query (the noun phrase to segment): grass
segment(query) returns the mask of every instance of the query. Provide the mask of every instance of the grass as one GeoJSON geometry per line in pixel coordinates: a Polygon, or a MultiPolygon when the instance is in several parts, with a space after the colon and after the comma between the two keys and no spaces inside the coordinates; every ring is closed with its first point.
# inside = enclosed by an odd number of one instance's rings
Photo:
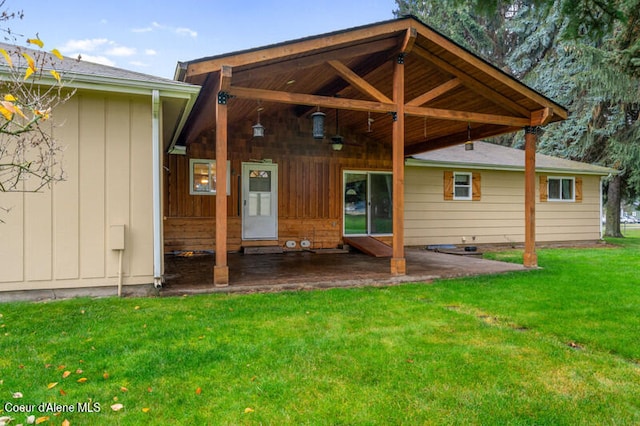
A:
{"type": "MultiPolygon", "coordinates": [[[[628,239],[612,240],[616,248],[539,250],[539,271],[388,287],[244,295],[216,295],[154,299],[81,299],[43,303],[0,304],[0,410],[10,404],[58,403],[67,407],[84,402],[99,403],[100,413],[30,413],[48,419],[43,424],[123,424],[537,424],[640,424],[640,296],[637,264],[640,259],[640,231],[630,231],[628,239]],[[124,407],[117,412],[110,407],[116,403],[124,407]],[[13,399],[15,391],[24,395],[13,399]]],[[[502,260],[521,259],[521,252],[495,253],[502,260]]],[[[26,423],[25,413],[6,413],[18,423],[26,423]]]]}

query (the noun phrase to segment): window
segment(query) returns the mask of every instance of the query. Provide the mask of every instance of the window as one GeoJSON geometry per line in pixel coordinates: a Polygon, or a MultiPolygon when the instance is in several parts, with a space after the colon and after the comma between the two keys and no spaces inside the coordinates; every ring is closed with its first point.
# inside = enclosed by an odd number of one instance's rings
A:
{"type": "MultiPolygon", "coordinates": [[[[190,159],[190,195],[216,195],[216,160],[198,159],[190,159]]],[[[227,162],[227,194],[230,194],[230,162],[227,162]]]]}
{"type": "Polygon", "coordinates": [[[450,201],[453,200],[467,200],[480,201],[481,197],[481,177],[479,172],[461,172],[445,171],[443,175],[444,179],[444,200],[450,201]]]}
{"type": "Polygon", "coordinates": [[[344,186],[343,199],[343,213],[344,235],[393,235],[393,223],[392,174],[385,172],[345,171],[343,177],[344,186]]]}
{"type": "Polygon", "coordinates": [[[547,177],[548,187],[548,201],[574,201],[575,197],[574,185],[575,181],[574,178],[569,178],[547,177]]]}
{"type": "Polygon", "coordinates": [[[455,172],[454,175],[454,200],[470,200],[472,197],[472,173],[459,173],[455,172]]]}

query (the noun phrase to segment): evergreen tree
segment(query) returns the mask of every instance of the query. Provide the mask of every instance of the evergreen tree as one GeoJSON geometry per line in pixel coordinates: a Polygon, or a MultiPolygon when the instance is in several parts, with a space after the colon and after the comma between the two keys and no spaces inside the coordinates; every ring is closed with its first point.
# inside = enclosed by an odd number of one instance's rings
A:
{"type": "MultiPolygon", "coordinates": [[[[640,195],[640,96],[639,21],[640,0],[620,0],[616,2],[600,2],[593,0],[520,1],[476,0],[470,3],[453,0],[439,2],[427,0],[398,0],[397,15],[412,14],[566,107],[570,110],[569,120],[544,127],[538,146],[540,152],[580,161],[599,164],[619,169],[621,174],[611,178],[607,198],[607,227],[605,235],[620,236],[620,202],[621,198],[634,199],[640,195]],[[461,37],[460,24],[472,20],[482,27],[484,34],[468,31],[461,37]],[[485,43],[484,39],[510,45],[501,47],[485,43]],[[492,16],[488,26],[486,16],[492,16]]],[[[524,143],[522,133],[495,138],[494,142],[517,147],[524,143]]]]}

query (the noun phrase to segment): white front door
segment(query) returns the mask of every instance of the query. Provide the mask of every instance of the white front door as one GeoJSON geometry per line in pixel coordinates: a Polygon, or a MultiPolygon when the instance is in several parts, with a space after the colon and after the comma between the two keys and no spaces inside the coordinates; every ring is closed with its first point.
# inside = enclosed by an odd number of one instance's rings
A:
{"type": "Polygon", "coordinates": [[[242,234],[243,240],[264,240],[277,239],[277,216],[277,199],[278,175],[277,164],[267,163],[242,163],[242,234]]]}

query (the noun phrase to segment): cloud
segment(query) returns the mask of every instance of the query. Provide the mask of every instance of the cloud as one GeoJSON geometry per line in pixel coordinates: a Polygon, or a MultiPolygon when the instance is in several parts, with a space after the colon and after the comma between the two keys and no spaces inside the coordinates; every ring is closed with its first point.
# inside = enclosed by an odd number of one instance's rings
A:
{"type": "Polygon", "coordinates": [[[108,39],[104,38],[93,38],[95,39],[71,40],[68,41],[58,49],[62,52],[79,51],[87,51],[91,52],[96,50],[102,46],[107,45],[110,43],[108,39]]]}
{"type": "Polygon", "coordinates": [[[181,35],[185,35],[189,36],[193,38],[196,38],[198,34],[197,32],[188,28],[179,27],[181,28],[177,28],[174,30],[176,34],[181,35]]]}
{"type": "Polygon", "coordinates": [[[156,51],[153,49],[145,49],[145,55],[149,56],[153,56],[157,55],[157,51],[156,51]]]}
{"type": "Polygon", "coordinates": [[[139,28],[135,28],[130,31],[137,33],[151,32],[155,30],[161,31],[165,31],[176,34],[182,36],[188,36],[194,38],[196,38],[198,34],[197,31],[191,29],[186,27],[175,27],[164,25],[154,21],[150,26],[139,28]]]}
{"type": "Polygon", "coordinates": [[[80,55],[82,61],[90,62],[109,66],[116,66],[116,63],[105,56],[97,55],[96,56],[87,54],[80,54],[77,53],[69,56],[74,57],[78,57],[78,55],[80,55]]]}
{"type": "Polygon", "coordinates": [[[135,48],[128,47],[122,46],[113,46],[105,52],[106,55],[113,56],[117,56],[121,57],[132,56],[136,54],[137,52],[135,48]]]}

